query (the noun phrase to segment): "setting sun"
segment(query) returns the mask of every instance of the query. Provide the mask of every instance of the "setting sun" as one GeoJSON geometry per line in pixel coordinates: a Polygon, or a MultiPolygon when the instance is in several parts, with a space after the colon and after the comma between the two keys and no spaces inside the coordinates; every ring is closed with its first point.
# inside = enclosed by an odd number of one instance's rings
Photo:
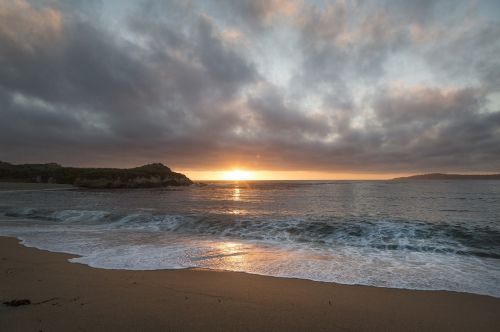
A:
{"type": "Polygon", "coordinates": [[[65,0],[0,0],[0,292],[0,331],[80,329],[115,331],[216,331],[429,330],[500,331],[500,55],[500,0],[65,0]]]}
{"type": "Polygon", "coordinates": [[[251,180],[251,174],[250,172],[238,170],[237,169],[235,170],[229,171],[224,173],[223,175],[223,179],[226,180],[238,181],[251,180]]]}

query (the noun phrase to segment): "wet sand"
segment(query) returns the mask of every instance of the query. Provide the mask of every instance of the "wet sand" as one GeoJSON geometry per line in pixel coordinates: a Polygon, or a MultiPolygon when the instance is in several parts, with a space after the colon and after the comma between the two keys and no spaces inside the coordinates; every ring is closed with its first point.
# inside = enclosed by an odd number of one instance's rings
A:
{"type": "Polygon", "coordinates": [[[221,331],[498,331],[500,327],[500,299],[486,296],[440,291],[418,291],[356,286],[253,275],[244,273],[197,270],[130,271],[97,269],[67,261],[72,255],[49,252],[21,246],[16,239],[0,237],[0,302],[29,298],[32,304],[15,307],[0,305],[0,331],[221,331]]]}

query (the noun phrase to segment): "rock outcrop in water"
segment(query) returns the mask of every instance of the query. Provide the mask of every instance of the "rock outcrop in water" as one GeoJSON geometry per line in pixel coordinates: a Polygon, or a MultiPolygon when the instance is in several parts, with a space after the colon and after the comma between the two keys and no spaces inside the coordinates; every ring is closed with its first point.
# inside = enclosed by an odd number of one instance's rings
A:
{"type": "Polygon", "coordinates": [[[174,172],[166,166],[160,163],[156,163],[128,169],[104,168],[86,168],[64,167],[56,163],[40,164],[29,164],[15,165],[4,162],[0,162],[0,181],[27,182],[69,184],[81,187],[94,188],[138,188],[191,185],[193,182],[183,174],[174,172]]]}
{"type": "Polygon", "coordinates": [[[452,174],[433,173],[429,174],[417,175],[405,177],[399,177],[392,180],[500,180],[500,174],[480,175],[472,175],[452,174]]]}

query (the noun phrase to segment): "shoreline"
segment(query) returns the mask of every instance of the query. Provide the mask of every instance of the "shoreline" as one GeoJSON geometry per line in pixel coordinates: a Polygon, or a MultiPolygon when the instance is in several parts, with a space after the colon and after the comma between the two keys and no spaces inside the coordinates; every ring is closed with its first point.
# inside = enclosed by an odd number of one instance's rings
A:
{"type": "Polygon", "coordinates": [[[51,252],[21,245],[16,238],[0,237],[0,302],[16,299],[30,299],[31,305],[16,307],[0,306],[0,330],[31,331],[35,330],[64,331],[82,330],[86,331],[183,330],[339,330],[374,331],[388,330],[493,331],[500,326],[500,299],[489,296],[455,292],[395,289],[356,285],[346,285],[300,279],[265,276],[240,272],[194,269],[138,271],[128,270],[108,270],[67,262],[76,255],[51,252]]]}
{"type": "MultiPolygon", "coordinates": [[[[68,256],[66,263],[82,265],[92,269],[115,271],[153,272],[156,271],[199,271],[227,273],[240,273],[264,277],[282,279],[304,281],[327,284],[332,284],[340,286],[368,287],[373,288],[388,289],[419,292],[442,292],[460,294],[479,296],[485,296],[500,301],[500,297],[498,297],[488,294],[474,293],[470,292],[444,289],[425,289],[396,287],[390,287],[351,283],[342,283],[334,281],[315,280],[315,279],[295,277],[290,277],[262,274],[251,272],[199,267],[168,268],[152,269],[133,269],[117,268],[99,267],[76,261],[72,261],[72,259],[83,257],[85,257],[78,254],[47,249],[41,248],[23,243],[24,241],[22,238],[14,236],[8,236],[0,235],[0,243],[3,238],[16,240],[19,245],[26,248],[38,250],[44,252],[55,254],[59,254],[68,256]]],[[[17,220],[14,217],[13,220],[17,220]]]]}

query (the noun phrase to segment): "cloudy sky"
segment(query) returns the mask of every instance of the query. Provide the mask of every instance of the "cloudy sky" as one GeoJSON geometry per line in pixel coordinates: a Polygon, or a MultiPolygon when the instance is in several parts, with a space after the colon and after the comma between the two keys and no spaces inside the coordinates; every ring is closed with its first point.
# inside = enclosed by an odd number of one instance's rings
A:
{"type": "Polygon", "coordinates": [[[68,165],[128,167],[158,161],[197,177],[236,167],[249,170],[292,171],[304,178],[317,176],[338,177],[354,174],[364,177],[427,172],[500,172],[500,1],[414,1],[228,0],[112,1],[0,0],[0,160],[12,162],[57,162],[68,165]]]}

